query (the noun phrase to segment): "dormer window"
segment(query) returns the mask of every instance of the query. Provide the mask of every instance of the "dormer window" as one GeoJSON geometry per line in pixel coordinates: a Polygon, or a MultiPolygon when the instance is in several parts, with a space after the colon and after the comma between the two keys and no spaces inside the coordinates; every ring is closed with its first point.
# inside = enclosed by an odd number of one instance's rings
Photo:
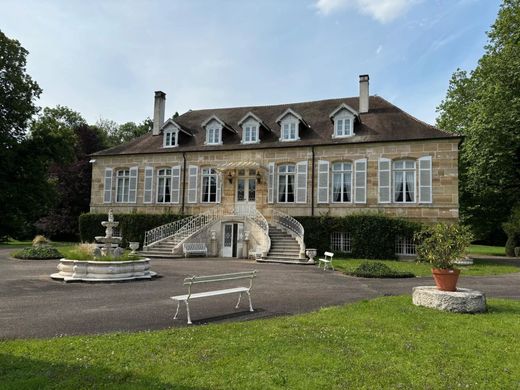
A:
{"type": "Polygon", "coordinates": [[[245,124],[243,128],[243,136],[242,143],[246,144],[253,143],[257,143],[259,139],[258,135],[258,131],[259,127],[257,123],[252,121],[249,121],[251,122],[245,124]]]}
{"type": "Polygon", "coordinates": [[[163,147],[167,148],[170,147],[177,147],[178,145],[178,130],[175,130],[169,129],[164,131],[163,138],[163,147]]]}
{"type": "Polygon", "coordinates": [[[206,144],[211,145],[217,145],[221,144],[221,127],[217,125],[215,126],[209,126],[207,127],[206,140],[206,144]]]}
{"type": "Polygon", "coordinates": [[[280,124],[280,141],[295,141],[300,140],[300,124],[308,126],[301,116],[290,108],[277,118],[276,122],[280,124]]]}
{"type": "Polygon", "coordinates": [[[332,137],[335,138],[340,138],[349,137],[354,135],[354,124],[355,118],[359,115],[356,111],[349,106],[344,103],[334,110],[329,116],[334,124],[334,131],[332,137]]]}

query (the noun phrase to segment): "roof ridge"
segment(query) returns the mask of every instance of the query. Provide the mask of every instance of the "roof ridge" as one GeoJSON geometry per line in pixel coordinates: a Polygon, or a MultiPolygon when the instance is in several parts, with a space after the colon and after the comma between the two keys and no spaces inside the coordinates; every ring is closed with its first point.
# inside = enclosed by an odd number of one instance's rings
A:
{"type": "MultiPolygon", "coordinates": [[[[338,100],[354,99],[359,97],[357,96],[351,96],[349,97],[342,97],[323,99],[295,102],[288,103],[272,104],[249,106],[224,107],[214,108],[206,108],[189,110],[180,115],[181,116],[191,112],[212,111],[220,110],[241,109],[247,109],[264,108],[268,108],[286,106],[314,103],[324,102],[338,100]]],[[[376,97],[375,95],[371,95],[371,97],[376,97]]]]}

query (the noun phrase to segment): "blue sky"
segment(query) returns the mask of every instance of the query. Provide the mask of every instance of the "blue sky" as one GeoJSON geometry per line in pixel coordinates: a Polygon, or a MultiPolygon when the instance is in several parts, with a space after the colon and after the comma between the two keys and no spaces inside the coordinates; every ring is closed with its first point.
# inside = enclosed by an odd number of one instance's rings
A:
{"type": "Polygon", "coordinates": [[[285,103],[358,95],[358,74],[370,74],[370,93],[380,95],[422,120],[433,124],[436,116],[435,109],[445,95],[450,76],[458,68],[473,69],[482,54],[487,32],[496,17],[500,2],[495,0],[294,0],[89,1],[0,0],[0,29],[11,38],[18,39],[29,52],[28,71],[44,90],[39,106],[66,105],[79,112],[91,123],[100,118],[111,119],[117,122],[138,121],[152,115],[154,90],[167,92],[167,115],[184,112],[189,109],[285,103]]]}

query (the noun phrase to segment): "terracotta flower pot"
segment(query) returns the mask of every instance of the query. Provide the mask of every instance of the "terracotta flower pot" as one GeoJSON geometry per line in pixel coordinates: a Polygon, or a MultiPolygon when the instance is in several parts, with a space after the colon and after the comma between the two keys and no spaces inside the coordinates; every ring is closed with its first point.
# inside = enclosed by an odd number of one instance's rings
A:
{"type": "Polygon", "coordinates": [[[460,272],[460,269],[443,269],[433,268],[432,273],[437,289],[443,291],[456,291],[456,287],[460,272]]]}

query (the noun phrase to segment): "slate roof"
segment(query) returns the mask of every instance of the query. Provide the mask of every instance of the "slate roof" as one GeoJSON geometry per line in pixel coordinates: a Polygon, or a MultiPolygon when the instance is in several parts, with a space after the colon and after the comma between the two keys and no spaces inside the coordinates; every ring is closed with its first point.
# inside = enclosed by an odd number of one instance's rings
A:
{"type": "Polygon", "coordinates": [[[332,139],[333,123],[329,116],[343,102],[357,111],[359,107],[359,97],[340,98],[307,102],[266,106],[243,107],[195,110],[186,112],[175,119],[177,123],[194,135],[179,134],[179,146],[174,148],[163,148],[163,137],[148,133],[127,143],[95,153],[94,155],[110,155],[156,153],[171,153],[189,151],[235,150],[286,147],[318,145],[349,144],[379,142],[388,142],[453,138],[461,137],[444,131],[417,119],[379,96],[370,96],[369,112],[360,114],[354,125],[354,137],[332,139]],[[300,126],[300,141],[280,142],[280,127],[276,120],[288,107],[298,113],[310,127],[300,126]],[[260,127],[260,144],[241,144],[242,128],[237,124],[248,112],[252,112],[262,120],[270,130],[260,127]],[[223,129],[223,145],[205,146],[205,131],[200,125],[214,114],[238,133],[235,133],[223,129]]]}

